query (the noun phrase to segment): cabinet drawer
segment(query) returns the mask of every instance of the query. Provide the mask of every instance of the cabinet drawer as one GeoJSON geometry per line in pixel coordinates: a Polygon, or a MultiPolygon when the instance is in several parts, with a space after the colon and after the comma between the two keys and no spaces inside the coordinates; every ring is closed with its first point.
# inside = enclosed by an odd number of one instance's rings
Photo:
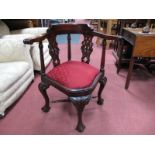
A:
{"type": "Polygon", "coordinates": [[[125,30],[123,32],[123,38],[131,44],[134,45],[135,39],[135,35],[125,30]]]}

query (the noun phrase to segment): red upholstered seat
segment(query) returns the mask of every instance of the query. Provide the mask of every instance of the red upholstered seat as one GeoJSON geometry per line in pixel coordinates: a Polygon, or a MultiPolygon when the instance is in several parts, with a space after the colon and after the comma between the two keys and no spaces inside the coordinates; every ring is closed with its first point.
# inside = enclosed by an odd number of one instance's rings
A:
{"type": "Polygon", "coordinates": [[[82,62],[74,61],[69,61],[64,63],[63,63],[58,66],[57,66],[50,71],[48,72],[48,76],[52,79],[56,81],[64,86],[68,88],[83,88],[87,87],[92,83],[96,76],[99,72],[99,70],[92,66],[88,64],[82,62]]]}

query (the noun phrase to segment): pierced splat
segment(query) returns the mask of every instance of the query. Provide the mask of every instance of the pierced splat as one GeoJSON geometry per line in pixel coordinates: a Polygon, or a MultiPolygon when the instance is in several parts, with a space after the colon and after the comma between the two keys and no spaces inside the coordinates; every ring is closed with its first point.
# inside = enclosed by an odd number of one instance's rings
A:
{"type": "Polygon", "coordinates": [[[56,41],[56,36],[53,36],[48,39],[49,43],[48,47],[49,49],[49,54],[51,55],[52,59],[52,60],[54,67],[59,65],[60,63],[59,54],[59,50],[58,45],[56,41]]]}
{"type": "Polygon", "coordinates": [[[89,35],[84,35],[84,41],[83,39],[81,49],[82,53],[82,56],[81,61],[89,64],[90,60],[90,54],[91,54],[93,50],[92,45],[93,47],[92,39],[93,37],[89,35]]]}

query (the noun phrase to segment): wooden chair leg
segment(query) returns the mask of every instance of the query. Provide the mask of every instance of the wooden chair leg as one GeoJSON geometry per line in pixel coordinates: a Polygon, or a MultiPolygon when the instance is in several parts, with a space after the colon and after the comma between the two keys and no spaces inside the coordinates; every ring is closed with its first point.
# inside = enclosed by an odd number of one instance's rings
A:
{"type": "Polygon", "coordinates": [[[85,124],[84,126],[82,119],[82,114],[84,110],[85,104],[86,106],[89,102],[91,97],[91,95],[87,95],[89,96],[75,97],[70,97],[70,99],[75,107],[77,111],[78,118],[77,127],[76,125],[76,130],[80,132],[83,132],[85,128],[85,124]]]}
{"type": "Polygon", "coordinates": [[[81,104],[74,104],[75,108],[76,106],[78,117],[78,122],[76,128],[77,131],[82,132],[83,132],[85,128],[85,124],[84,126],[82,119],[82,115],[85,105],[84,103],[79,103],[81,104]]]}
{"type": "Polygon", "coordinates": [[[101,96],[103,90],[107,81],[107,78],[105,77],[101,80],[100,81],[100,85],[98,93],[98,99],[97,103],[98,105],[102,105],[104,102],[104,100],[101,96]]]}
{"type": "Polygon", "coordinates": [[[128,89],[130,82],[132,72],[135,60],[135,58],[133,56],[130,61],[130,63],[128,73],[126,80],[125,87],[125,89],[128,89]]]}
{"type": "Polygon", "coordinates": [[[48,112],[50,109],[49,102],[49,98],[47,94],[46,89],[50,86],[48,86],[42,82],[40,83],[39,83],[38,87],[41,93],[45,100],[45,104],[42,108],[43,113],[44,112],[48,112]]]}

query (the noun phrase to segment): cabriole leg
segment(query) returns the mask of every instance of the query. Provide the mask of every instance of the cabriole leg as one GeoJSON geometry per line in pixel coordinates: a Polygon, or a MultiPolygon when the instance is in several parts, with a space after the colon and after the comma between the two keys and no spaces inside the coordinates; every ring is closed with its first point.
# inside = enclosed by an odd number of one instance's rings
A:
{"type": "Polygon", "coordinates": [[[85,124],[84,126],[82,119],[82,115],[84,110],[85,104],[86,106],[89,102],[91,97],[89,94],[89,96],[75,97],[71,97],[70,99],[75,107],[76,107],[78,118],[76,129],[77,131],[82,132],[83,132],[85,128],[85,124]]]}
{"type": "Polygon", "coordinates": [[[100,85],[98,93],[98,99],[97,103],[98,105],[102,105],[104,101],[104,100],[101,96],[103,90],[107,81],[107,78],[105,77],[103,78],[99,81],[100,83],[100,85]]]}
{"type": "Polygon", "coordinates": [[[76,108],[78,116],[78,122],[76,128],[77,131],[82,132],[83,132],[85,128],[85,124],[84,126],[82,119],[82,115],[85,105],[86,104],[80,103],[78,104],[74,104],[74,105],[76,108]]]}
{"type": "Polygon", "coordinates": [[[46,90],[49,86],[45,84],[42,82],[40,83],[39,83],[38,87],[41,93],[45,100],[45,104],[42,108],[43,113],[44,112],[48,112],[50,109],[49,102],[49,98],[47,94],[46,90]]]}

